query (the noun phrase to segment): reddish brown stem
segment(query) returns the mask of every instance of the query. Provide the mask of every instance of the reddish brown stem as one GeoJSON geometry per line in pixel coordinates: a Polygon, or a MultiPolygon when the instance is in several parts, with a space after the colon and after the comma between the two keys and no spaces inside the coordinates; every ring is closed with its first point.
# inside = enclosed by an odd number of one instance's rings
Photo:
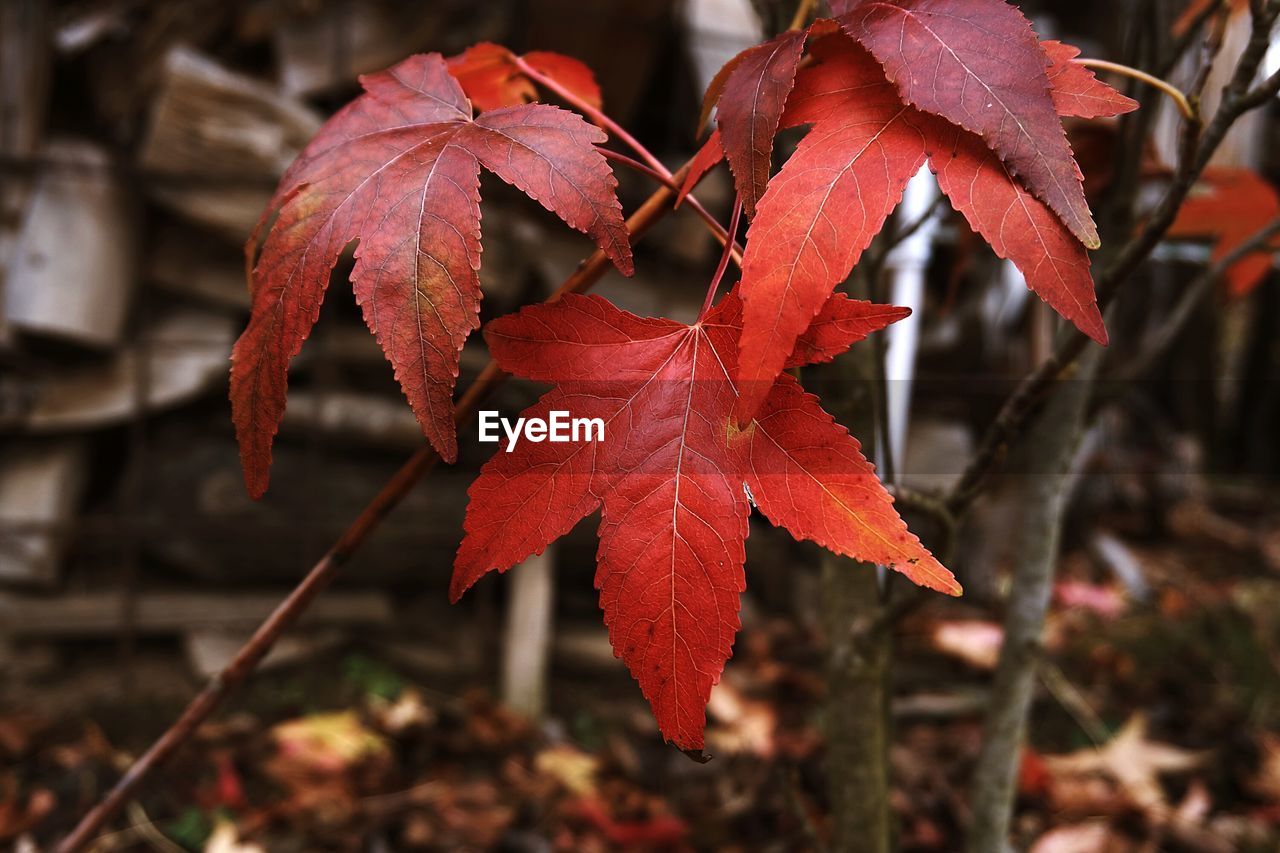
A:
{"type": "MultiPolygon", "coordinates": [[[[620,125],[600,109],[589,103],[551,77],[544,74],[517,55],[512,54],[511,59],[522,73],[578,110],[597,126],[632,149],[643,160],[644,172],[676,189],[680,183],[657,157],[620,125]]],[[[705,221],[715,223],[715,230],[722,232],[722,228],[690,192],[682,200],[696,211],[705,221]]],[[[733,257],[736,263],[741,264],[741,251],[735,247],[733,257]]],[[[641,166],[637,161],[627,159],[618,161],[641,166]]],[[[602,153],[608,157],[616,153],[602,148],[602,153]]],[[[717,234],[717,238],[724,244],[724,238],[717,234]]],[[[625,155],[617,155],[612,159],[617,159],[625,155]]]]}
{"type": "MultiPolygon", "coordinates": [[[[742,260],[742,248],[735,242],[730,247],[728,232],[696,199],[688,199],[692,209],[707,226],[710,232],[722,246],[729,247],[732,259],[740,268],[742,260]]],[[[626,166],[649,177],[676,192],[680,191],[679,186],[670,175],[665,175],[634,159],[621,153],[601,148],[600,153],[608,159],[626,166]]]]}
{"type": "Polygon", "coordinates": [[[735,196],[729,228],[720,260],[709,285],[704,303],[698,317],[699,322],[706,316],[713,304],[715,295],[726,270],[735,245],[732,241],[737,232],[742,212],[742,205],[741,196],[735,196]]]}
{"type": "MultiPolygon", "coordinates": [[[[76,853],[84,848],[113,816],[135,795],[145,780],[184,744],[235,688],[251,674],[282,633],[292,626],[343,565],[411,489],[438,462],[438,455],[428,446],[417,452],[398,470],[309,573],[248,640],[222,672],[214,676],[177,719],[125,773],[103,800],[87,813],[57,848],[58,853],[76,853]]],[[[492,360],[456,403],[454,420],[460,426],[469,421],[482,401],[508,377],[492,360]]],[[[640,237],[657,221],[673,209],[670,203],[675,191],[665,184],[652,194],[626,221],[632,239],[640,237]]],[[[609,259],[598,249],[545,301],[552,302],[569,293],[584,292],[594,285],[609,266],[609,259]]],[[[688,172],[688,163],[672,177],[677,184],[688,172]]]]}
{"type": "MultiPolygon", "coordinates": [[[[627,155],[608,149],[600,148],[599,152],[607,159],[618,163],[647,176],[661,184],[671,186],[670,177],[647,165],[627,155]]],[[[723,236],[723,227],[716,223],[714,229],[718,230],[719,234],[723,236]]],[[[723,238],[719,241],[723,243],[723,238]]]]}
{"type": "Polygon", "coordinates": [[[638,154],[642,160],[657,172],[669,178],[671,174],[661,162],[641,143],[625,129],[601,110],[558,82],[552,77],[543,73],[528,63],[519,55],[511,54],[512,61],[523,74],[544,88],[552,92],[581,112],[602,130],[620,140],[638,154]]]}

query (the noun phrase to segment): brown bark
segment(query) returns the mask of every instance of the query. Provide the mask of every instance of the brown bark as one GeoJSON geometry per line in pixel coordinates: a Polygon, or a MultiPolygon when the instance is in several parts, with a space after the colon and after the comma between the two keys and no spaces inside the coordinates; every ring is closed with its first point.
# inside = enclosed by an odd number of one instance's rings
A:
{"type": "Polygon", "coordinates": [[[832,849],[838,851],[864,851],[868,853],[887,853],[891,848],[892,831],[888,795],[889,696],[890,634],[889,630],[859,630],[859,626],[875,624],[883,607],[876,567],[825,553],[822,564],[822,588],[825,622],[829,637],[827,673],[828,691],[825,716],[826,754],[833,823],[832,849]]]}
{"type": "MultiPolygon", "coordinates": [[[[832,803],[832,850],[886,853],[892,848],[892,827],[889,794],[888,746],[891,738],[888,712],[891,646],[879,573],[875,566],[824,552],[821,565],[821,585],[824,626],[828,636],[827,695],[824,723],[829,794],[832,803]]],[[[824,396],[833,415],[863,442],[866,454],[875,446],[875,384],[878,364],[871,347],[857,348],[832,365],[813,369],[818,378],[828,380],[824,396]]]]}
{"type": "Polygon", "coordinates": [[[1080,358],[1076,374],[1055,391],[1026,434],[1027,465],[1023,515],[1017,541],[1011,591],[1004,618],[1004,638],[986,718],[983,742],[972,784],[972,821],[968,836],[969,853],[988,853],[1005,849],[1013,808],[1017,776],[1040,655],[1041,640],[1059,549],[1062,519],[1069,491],[1071,466],[1078,447],[1101,350],[1093,347],[1080,358]]]}

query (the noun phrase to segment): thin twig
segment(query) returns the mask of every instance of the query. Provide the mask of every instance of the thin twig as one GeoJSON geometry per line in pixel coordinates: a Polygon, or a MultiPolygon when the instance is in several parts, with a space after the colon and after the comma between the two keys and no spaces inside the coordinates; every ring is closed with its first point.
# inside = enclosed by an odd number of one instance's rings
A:
{"type": "Polygon", "coordinates": [[[1211,75],[1216,62],[1224,45],[1227,25],[1230,14],[1229,6],[1223,5],[1220,10],[1221,14],[1217,18],[1208,33],[1201,41],[1199,67],[1195,77],[1187,93],[1194,103],[1198,104],[1211,75]]]}
{"type": "Polygon", "coordinates": [[[1076,64],[1089,68],[1093,68],[1119,74],[1152,86],[1172,99],[1185,119],[1191,120],[1195,117],[1196,111],[1186,94],[1167,81],[1143,71],[1123,64],[1100,59],[1088,58],[1077,58],[1072,60],[1076,64]]]}
{"type": "Polygon", "coordinates": [[[909,488],[897,483],[887,484],[888,490],[900,508],[910,511],[914,511],[932,518],[941,530],[940,539],[936,542],[931,542],[934,553],[944,565],[951,565],[954,560],[960,519],[953,513],[945,500],[938,495],[909,488]]]}
{"type": "Polygon", "coordinates": [[[816,4],[816,0],[800,0],[788,27],[789,30],[799,30],[804,27],[816,4]]]}
{"type": "Polygon", "coordinates": [[[879,290],[883,269],[892,250],[916,233],[938,213],[947,197],[939,192],[924,212],[889,236],[885,236],[884,232],[878,234],[855,269],[861,270],[872,293],[870,298],[874,301],[883,301],[886,297],[879,290]]]}
{"type": "MultiPolygon", "coordinates": [[[[223,670],[211,679],[171,726],[136,760],[111,790],[57,847],[58,853],[78,853],[121,808],[131,800],[147,778],[193,736],[197,729],[221,704],[226,697],[250,675],[279,638],[293,624],[381,522],[438,460],[435,450],[428,446],[415,453],[390,479],[309,573],[252,635],[223,670]]],[[[463,425],[470,420],[482,401],[508,377],[492,359],[455,405],[454,424],[463,425]]],[[[672,210],[673,189],[664,185],[654,192],[626,221],[632,239],[640,237],[656,222],[672,210]]],[[[566,294],[586,291],[597,282],[611,263],[605,254],[597,249],[546,301],[554,302],[566,294]]],[[[691,165],[686,162],[673,177],[674,184],[682,180],[691,165]]]]}
{"type": "Polygon", "coordinates": [[[1107,381],[1129,382],[1141,378],[1173,344],[1184,330],[1200,304],[1212,291],[1213,287],[1232,266],[1245,257],[1259,251],[1275,252],[1277,248],[1270,245],[1273,237],[1280,233],[1280,217],[1277,217],[1204,271],[1187,287],[1169,317],[1161,323],[1157,337],[1134,359],[1126,362],[1123,370],[1113,377],[1106,377],[1107,381]]]}
{"type": "Polygon", "coordinates": [[[952,536],[958,527],[958,519],[951,511],[946,501],[940,497],[895,483],[887,487],[899,506],[930,516],[941,525],[948,536],[952,536]]]}
{"type": "Polygon", "coordinates": [[[1240,106],[1246,111],[1259,107],[1276,98],[1277,94],[1280,90],[1280,70],[1270,75],[1260,86],[1240,97],[1240,106]]]}
{"type": "Polygon", "coordinates": [[[943,206],[943,202],[948,198],[944,194],[938,193],[925,211],[914,220],[904,225],[896,231],[879,248],[879,253],[882,257],[888,255],[892,250],[917,232],[933,218],[943,206]]]}
{"type": "MultiPolygon", "coordinates": [[[[598,148],[599,153],[607,159],[618,163],[647,176],[659,183],[670,187],[672,183],[669,175],[660,172],[650,166],[622,153],[605,148],[598,148]]],[[[714,223],[713,229],[722,244],[724,243],[724,229],[718,223],[714,223]]]]}
{"type": "MultiPolygon", "coordinates": [[[[1159,65],[1156,76],[1163,78],[1169,75],[1182,57],[1199,36],[1200,31],[1209,20],[1216,15],[1225,15],[1229,13],[1230,5],[1224,0],[1217,0],[1217,2],[1207,4],[1193,19],[1174,44],[1167,58],[1159,65]]],[[[1221,21],[1216,25],[1221,28],[1221,21]]]]}
{"type": "Polygon", "coordinates": [[[1042,658],[1038,670],[1041,680],[1050,693],[1090,739],[1095,746],[1100,746],[1111,738],[1111,734],[1103,721],[1081,693],[1056,664],[1042,658]]]}
{"type": "Polygon", "coordinates": [[[871,619],[855,617],[850,624],[849,636],[857,648],[866,649],[873,645],[884,633],[892,630],[897,623],[930,600],[929,596],[915,585],[902,586],[903,593],[894,597],[878,608],[871,619]]]}

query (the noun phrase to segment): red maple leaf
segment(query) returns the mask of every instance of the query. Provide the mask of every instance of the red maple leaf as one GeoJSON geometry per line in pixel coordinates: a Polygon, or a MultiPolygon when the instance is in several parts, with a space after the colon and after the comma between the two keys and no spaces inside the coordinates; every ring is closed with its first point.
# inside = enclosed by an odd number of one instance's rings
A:
{"type": "Polygon", "coordinates": [[[1081,185],[1081,178],[1050,96],[1045,54],[1030,24],[1018,9],[1000,0],[836,0],[832,5],[844,30],[873,54],[908,103],[980,135],[1039,200],[1043,200],[1088,248],[1097,248],[1099,241],[1081,185]]]}
{"type": "MultiPolygon", "coordinates": [[[[953,594],[961,592],[953,576],[911,535],[854,439],[788,374],[775,379],[758,415],[740,430],[733,419],[741,303],[733,292],[694,326],[629,314],[598,297],[572,296],[492,321],[484,331],[492,353],[504,370],[555,386],[522,416],[547,419],[554,410],[603,421],[603,441],[518,443],[511,452],[496,453],[473,484],[450,594],[455,601],[485,572],[505,570],[544,548],[602,506],[596,585],[613,647],[630,669],[651,704],[664,736],[683,749],[701,749],[707,699],[727,660],[737,628],[750,504],[754,503],[773,523],[841,554],[895,568],[919,584],[953,594]]],[[[909,312],[835,296],[829,301],[791,363],[828,358],[909,312]]]]}
{"type": "Polygon", "coordinates": [[[606,136],[574,113],[538,103],[490,110],[473,119],[470,106],[439,53],[413,56],[388,70],[360,78],[366,92],[330,119],[287,171],[264,217],[278,211],[253,274],[251,321],[232,351],[231,401],[247,488],[256,498],[266,490],[272,441],[284,410],[288,364],[314,326],[331,270],[348,243],[359,240],[352,282],[367,323],[382,346],[428,439],[446,461],[457,457],[451,400],[462,342],[478,324],[480,244],[479,170],[482,165],[533,198],[573,227],[590,235],[624,273],[632,272],[631,252],[611,169],[595,147],[606,136]]]}
{"type": "Polygon", "coordinates": [[[770,40],[741,52],[724,67],[713,80],[704,99],[704,114],[718,98],[717,124],[723,139],[724,148],[746,215],[752,216],[770,178],[774,137],[805,46],[807,30],[789,30],[770,40]]]}
{"type": "Polygon", "coordinates": [[[811,38],[821,41],[840,31],[836,21],[818,18],[807,29],[786,31],[767,41],[741,51],[722,67],[712,79],[704,95],[698,128],[700,133],[713,108],[718,104],[717,130],[695,156],[677,201],[682,200],[710,168],[727,157],[747,217],[752,216],[769,180],[774,137],[778,130],[788,96],[794,85],[806,41],[811,38]]]}
{"type": "MultiPolygon", "coordinates": [[[[531,102],[537,99],[537,88],[516,64],[514,55],[508,48],[489,42],[482,42],[447,60],[449,70],[477,110],[489,110],[531,102]]],[[[602,105],[602,95],[591,69],[584,63],[572,57],[550,51],[533,51],[520,57],[528,64],[554,80],[597,109],[602,105]]]]}
{"type": "MultiPolygon", "coordinates": [[[[1270,183],[1250,169],[1233,167],[1210,167],[1204,171],[1188,198],[1179,211],[1167,235],[1173,237],[1213,239],[1212,260],[1217,261],[1246,241],[1280,213],[1280,198],[1270,183]]],[[[1272,267],[1273,259],[1270,252],[1258,252],[1242,258],[1228,268],[1225,274],[1229,295],[1237,297],[1244,296],[1253,290],[1272,267]]]]}
{"type": "MultiPolygon", "coordinates": [[[[1033,196],[998,156],[975,134],[905,104],[872,56],[845,38],[827,38],[814,43],[816,62],[798,75],[780,125],[809,124],[812,128],[769,185],[748,232],[741,287],[745,305],[740,368],[744,387],[737,414],[748,419],[792,350],[795,341],[850,270],[899,201],[907,182],[927,160],[952,204],[1001,256],[1012,260],[1037,294],[1091,337],[1104,344],[1107,339],[1094,294],[1087,251],[1050,209],[1033,196]]],[[[1077,83],[1070,73],[1059,78],[1077,83]]]]}

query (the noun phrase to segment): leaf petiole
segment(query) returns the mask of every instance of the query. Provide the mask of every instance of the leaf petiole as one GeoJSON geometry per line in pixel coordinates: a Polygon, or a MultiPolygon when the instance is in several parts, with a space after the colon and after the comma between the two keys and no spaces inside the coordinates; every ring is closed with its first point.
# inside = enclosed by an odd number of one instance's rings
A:
{"type": "Polygon", "coordinates": [[[716,292],[727,268],[729,259],[735,247],[734,238],[738,229],[743,207],[741,197],[736,195],[723,252],[715,272],[710,283],[702,308],[698,316],[698,322],[702,321],[712,306],[716,292]]]}
{"type": "Polygon", "coordinates": [[[531,80],[555,94],[581,112],[593,123],[631,148],[653,170],[669,178],[671,173],[648,149],[620,125],[599,109],[592,105],[548,75],[544,74],[519,55],[511,54],[511,60],[520,71],[531,80]]]}
{"type": "Polygon", "coordinates": [[[1105,60],[1088,58],[1076,58],[1071,61],[1082,66],[1119,74],[1144,83],[1157,89],[1169,97],[1177,106],[1181,115],[1188,120],[1195,120],[1197,113],[1186,94],[1165,80],[1130,66],[1105,60]]]}
{"type": "MultiPolygon", "coordinates": [[[[628,156],[608,149],[600,148],[599,152],[607,159],[618,163],[646,175],[671,190],[679,192],[679,188],[671,178],[628,156]]],[[[691,207],[707,227],[710,232],[722,246],[730,245],[728,233],[720,223],[695,199],[688,199],[691,207]]],[[[730,254],[735,263],[740,266],[742,261],[742,249],[736,243],[731,245],[730,254]]]]}
{"type": "MultiPolygon", "coordinates": [[[[602,111],[533,66],[522,57],[513,53],[510,57],[512,62],[530,79],[552,92],[586,116],[591,122],[635,151],[643,162],[603,149],[599,149],[604,156],[642,172],[676,191],[680,190],[671,181],[672,174],[661,161],[627,131],[602,111]]],[[[713,234],[722,245],[726,245],[726,239],[722,227],[691,194],[684,199],[711,228],[713,234]]],[[[732,254],[735,263],[741,264],[741,251],[733,245],[732,254]]]]}

